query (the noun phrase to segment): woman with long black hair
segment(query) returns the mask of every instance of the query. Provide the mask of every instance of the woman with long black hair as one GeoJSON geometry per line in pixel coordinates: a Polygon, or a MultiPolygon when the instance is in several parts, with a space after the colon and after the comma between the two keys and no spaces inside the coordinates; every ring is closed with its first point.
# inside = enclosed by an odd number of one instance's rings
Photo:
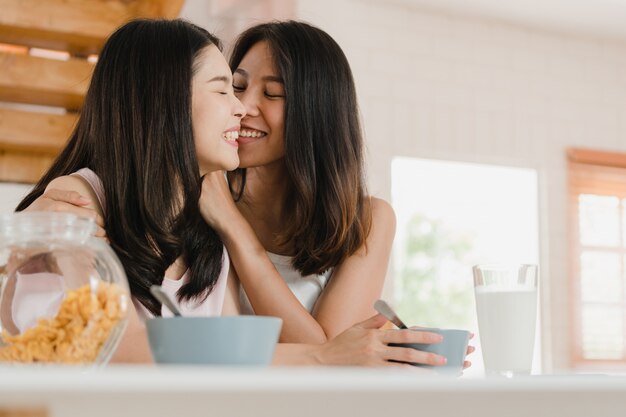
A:
{"type": "Polygon", "coordinates": [[[146,353],[144,331],[137,318],[162,315],[162,305],[148,292],[151,285],[160,284],[181,302],[186,315],[218,315],[224,312],[236,314],[235,299],[226,297],[229,265],[228,254],[216,232],[202,220],[198,208],[203,176],[212,171],[233,169],[239,164],[236,139],[245,110],[233,93],[231,72],[221,52],[220,41],[204,29],[180,20],[136,20],[121,27],[108,39],[99,57],[78,122],[66,146],[34,188],[17,207],[18,211],[25,209],[48,189],[76,192],[89,197],[89,203],[82,209],[95,212],[110,244],[120,259],[127,274],[135,308],[125,340],[120,349],[122,353],[127,349],[130,360],[136,343],[144,342],[142,355],[146,353]]]}

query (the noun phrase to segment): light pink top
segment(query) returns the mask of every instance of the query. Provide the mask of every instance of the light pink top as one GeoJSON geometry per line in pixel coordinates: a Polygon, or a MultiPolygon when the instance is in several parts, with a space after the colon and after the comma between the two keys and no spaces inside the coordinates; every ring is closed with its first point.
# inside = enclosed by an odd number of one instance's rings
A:
{"type": "MultiPolygon", "coordinates": [[[[217,316],[221,315],[227,284],[230,260],[225,246],[223,250],[222,268],[217,281],[214,286],[212,291],[206,299],[198,303],[192,301],[180,303],[181,313],[186,316],[217,316]]],[[[97,197],[103,212],[106,208],[105,201],[104,189],[101,181],[95,173],[87,168],[83,168],[72,174],[81,177],[90,185],[97,197]]],[[[176,280],[164,277],[162,284],[163,289],[173,298],[177,299],[176,294],[179,289],[190,280],[190,270],[188,269],[180,279],[176,280]]],[[[152,316],[148,309],[133,297],[133,302],[140,317],[144,319],[152,316]]],[[[168,317],[173,315],[166,307],[162,307],[161,313],[163,317],[168,317]]]]}

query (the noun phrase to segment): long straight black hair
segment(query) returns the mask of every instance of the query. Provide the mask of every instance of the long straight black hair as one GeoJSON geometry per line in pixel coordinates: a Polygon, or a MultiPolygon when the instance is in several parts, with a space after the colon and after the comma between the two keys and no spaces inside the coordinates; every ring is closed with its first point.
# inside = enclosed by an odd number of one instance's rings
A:
{"type": "MultiPolygon", "coordinates": [[[[240,35],[233,48],[230,60],[231,70],[235,71],[247,52],[258,42],[266,41],[277,69],[284,82],[285,90],[284,133],[286,166],[290,183],[291,218],[278,243],[294,249],[293,266],[304,275],[319,273],[339,264],[365,244],[371,225],[371,209],[366,191],[363,159],[364,149],[354,82],[349,64],[339,45],[324,31],[306,23],[294,21],[285,21],[260,24],[252,27],[240,35]]],[[[245,169],[239,169],[230,174],[231,182],[237,190],[230,190],[239,198],[243,195],[245,184],[245,169]]]]}
{"type": "Polygon", "coordinates": [[[181,255],[191,270],[191,280],[178,291],[178,300],[201,300],[207,297],[217,280],[222,267],[223,245],[216,233],[203,221],[198,208],[201,183],[194,142],[191,115],[191,87],[198,59],[206,46],[215,45],[221,49],[220,41],[204,29],[183,20],[158,20],[138,19],[121,26],[108,39],[98,59],[78,122],[66,146],[32,191],[17,207],[17,211],[23,210],[42,194],[49,183],[57,177],[70,174],[82,168],[90,168],[102,180],[106,202],[103,208],[106,233],[127,274],[132,295],[156,316],[160,315],[161,304],[149,294],[150,285],[162,283],[165,270],[181,255]]]}

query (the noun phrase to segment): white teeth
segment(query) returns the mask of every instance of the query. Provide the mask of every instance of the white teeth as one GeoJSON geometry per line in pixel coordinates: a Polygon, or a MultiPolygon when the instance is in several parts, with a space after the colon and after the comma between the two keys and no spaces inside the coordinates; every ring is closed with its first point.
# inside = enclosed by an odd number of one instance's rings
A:
{"type": "Polygon", "coordinates": [[[242,129],[240,132],[240,136],[243,137],[249,137],[256,138],[261,137],[266,135],[266,133],[260,131],[248,129],[242,129]]]}
{"type": "Polygon", "coordinates": [[[237,140],[239,136],[239,132],[235,131],[228,131],[223,134],[223,136],[226,140],[231,141],[237,140]]]}

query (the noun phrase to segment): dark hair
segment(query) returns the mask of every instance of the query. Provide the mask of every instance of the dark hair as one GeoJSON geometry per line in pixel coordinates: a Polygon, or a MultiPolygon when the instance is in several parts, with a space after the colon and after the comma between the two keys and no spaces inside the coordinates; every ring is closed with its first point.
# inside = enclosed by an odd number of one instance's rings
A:
{"type": "Polygon", "coordinates": [[[138,19],[121,26],[108,39],[98,59],[78,122],[66,146],[32,191],[21,201],[16,210],[23,210],[44,192],[47,185],[54,179],[86,167],[94,171],[102,181],[106,200],[104,219],[107,235],[127,274],[132,295],[155,315],[160,315],[161,304],[149,294],[150,285],[162,283],[165,271],[181,255],[190,268],[191,278],[177,293],[179,300],[205,299],[215,284],[222,267],[223,245],[216,233],[203,221],[198,208],[201,184],[194,142],[191,114],[191,88],[197,58],[208,45],[215,45],[221,49],[220,41],[204,29],[183,20],[158,20],[138,19]]]}
{"type": "MultiPolygon", "coordinates": [[[[257,42],[266,41],[277,69],[284,82],[285,90],[284,132],[286,169],[291,182],[289,200],[293,202],[292,217],[283,234],[279,238],[279,243],[294,248],[293,266],[304,275],[319,273],[339,264],[365,244],[371,225],[371,209],[365,186],[363,155],[364,147],[353,77],[347,59],[338,44],[324,31],[303,22],[286,21],[261,24],[252,27],[239,36],[231,54],[230,65],[234,72],[246,54],[257,42]]],[[[245,170],[239,169],[231,174],[231,184],[238,184],[241,188],[232,191],[239,198],[243,195],[245,184],[245,170]]]]}

